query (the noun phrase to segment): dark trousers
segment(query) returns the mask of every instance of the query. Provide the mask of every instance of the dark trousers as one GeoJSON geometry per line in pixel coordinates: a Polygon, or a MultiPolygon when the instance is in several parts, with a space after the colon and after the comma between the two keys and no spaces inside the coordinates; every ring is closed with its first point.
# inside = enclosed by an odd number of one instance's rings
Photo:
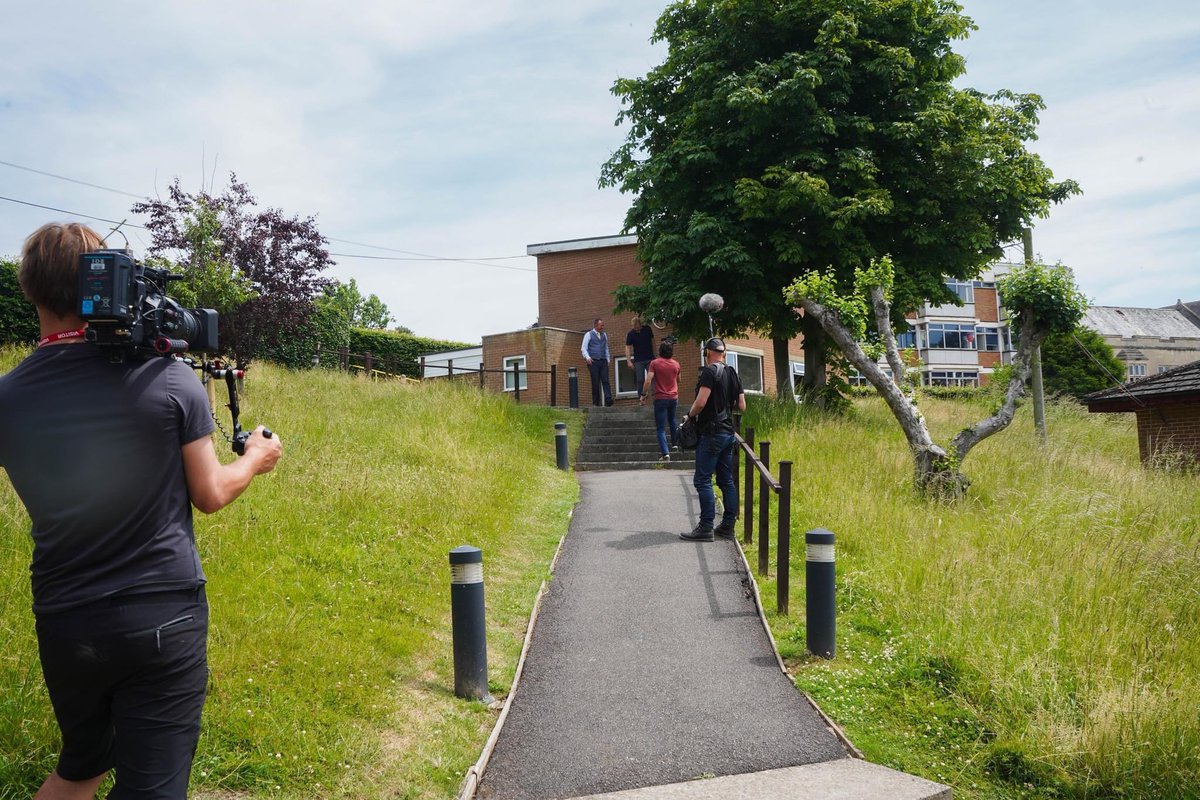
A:
{"type": "Polygon", "coordinates": [[[87,780],[115,768],[115,784],[109,800],[124,798],[180,800],[186,796],[191,766],[200,731],[200,718],[208,681],[206,654],[208,609],[202,589],[120,597],[64,612],[37,616],[36,627],[44,678],[64,741],[56,772],[69,781],[87,780]]]}
{"type": "Polygon", "coordinates": [[[609,381],[608,359],[593,359],[588,366],[591,379],[592,406],[611,406],[613,402],[609,381]]]}

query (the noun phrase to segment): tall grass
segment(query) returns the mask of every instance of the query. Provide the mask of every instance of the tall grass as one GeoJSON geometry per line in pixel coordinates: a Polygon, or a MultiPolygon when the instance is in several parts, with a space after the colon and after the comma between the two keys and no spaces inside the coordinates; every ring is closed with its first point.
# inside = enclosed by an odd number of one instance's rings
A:
{"type": "MultiPolygon", "coordinates": [[[[582,423],[565,411],[515,406],[509,399],[451,383],[376,383],[328,372],[292,373],[263,364],[252,367],[242,405],[243,424],[265,423],[279,433],[286,452],[276,472],[259,478],[236,504],[212,516],[197,516],[197,541],[209,580],[211,684],[192,781],[195,796],[441,798],[452,797],[466,768],[476,760],[495,720],[494,711],[453,697],[448,550],[465,542],[484,549],[492,693],[503,693],[511,680],[530,608],[578,493],[572,477],[554,468],[553,421],[568,418],[576,442],[582,423]]],[[[26,797],[54,764],[58,735],[40,680],[28,589],[29,521],[5,480],[0,490],[0,798],[26,797]]],[[[16,357],[7,352],[0,362],[7,369],[16,357]]]]}
{"type": "MultiPolygon", "coordinates": [[[[1040,445],[1024,408],[1011,428],[974,449],[964,466],[973,482],[967,499],[952,505],[930,502],[913,493],[911,460],[899,428],[880,400],[857,400],[852,415],[835,419],[793,408],[768,405],[752,408],[746,421],[772,442],[773,458],[794,460],[793,542],[810,527],[828,527],[838,535],[839,658],[831,663],[804,659],[802,550],[793,560],[794,616],[770,619],[798,678],[870,757],[951,783],[958,797],[1200,797],[1200,478],[1141,467],[1133,415],[1091,415],[1073,403],[1048,408],[1049,442],[1040,445]]],[[[976,403],[926,400],[923,407],[936,439],[943,441],[987,410],[976,403]]]]}

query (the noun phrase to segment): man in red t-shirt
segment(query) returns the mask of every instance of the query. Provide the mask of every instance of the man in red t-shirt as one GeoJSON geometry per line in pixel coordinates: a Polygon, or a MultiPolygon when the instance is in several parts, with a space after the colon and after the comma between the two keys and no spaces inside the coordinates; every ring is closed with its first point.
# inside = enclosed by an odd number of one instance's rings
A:
{"type": "Polygon", "coordinates": [[[652,383],[654,387],[654,409],[657,436],[661,454],[660,461],[670,461],[667,439],[668,431],[671,439],[672,449],[678,450],[675,416],[678,399],[678,379],[681,367],[679,363],[673,359],[673,344],[665,341],[659,345],[659,357],[650,362],[646,373],[646,377],[639,403],[644,404],[645,398],[650,392],[652,383]]]}

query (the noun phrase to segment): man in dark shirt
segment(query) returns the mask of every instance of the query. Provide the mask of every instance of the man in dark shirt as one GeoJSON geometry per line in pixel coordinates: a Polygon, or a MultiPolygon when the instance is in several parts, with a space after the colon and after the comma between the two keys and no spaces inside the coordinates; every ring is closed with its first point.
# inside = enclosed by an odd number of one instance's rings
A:
{"type": "Polygon", "coordinates": [[[99,236],[81,224],[49,224],[26,239],[19,274],[21,288],[37,309],[42,338],[36,351],[0,379],[0,461],[31,518],[34,545],[31,572],[34,615],[43,673],[64,741],[58,764],[36,795],[37,800],[92,798],[106,772],[116,770],[111,798],[185,798],[207,684],[205,579],[193,540],[192,506],[210,514],[236,499],[256,475],[271,471],[282,452],[278,438],[266,438],[259,427],[245,444],[245,455],[228,465],[218,462],[211,437],[213,424],[206,394],[192,370],[174,359],[157,357],[114,363],[104,351],[84,341],[87,324],[78,314],[78,265],[82,254],[103,247],[99,236]]]}
{"type": "Polygon", "coordinates": [[[643,324],[639,316],[635,315],[632,319],[632,326],[625,339],[626,355],[634,371],[639,400],[643,397],[643,393],[646,374],[650,362],[654,360],[653,331],[648,325],[643,324]]]}
{"type": "Polygon", "coordinates": [[[735,441],[734,411],[745,411],[745,397],[737,371],[725,364],[725,344],[720,338],[714,337],[705,342],[706,366],[701,370],[695,399],[684,419],[695,418],[700,436],[696,449],[696,463],[693,482],[697,490],[700,509],[699,522],[692,531],[679,534],[686,541],[713,541],[714,537],[732,539],[738,512],[738,499],[733,473],[732,458],[735,441]],[[712,482],[714,470],[722,493],[724,509],[722,521],[714,528],[716,502],[712,482]]]}

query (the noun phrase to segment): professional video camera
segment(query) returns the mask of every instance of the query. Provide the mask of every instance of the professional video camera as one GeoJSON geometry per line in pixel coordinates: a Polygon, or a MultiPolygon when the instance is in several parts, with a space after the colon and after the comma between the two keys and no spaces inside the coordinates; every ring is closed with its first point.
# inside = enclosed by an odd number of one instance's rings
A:
{"type": "MultiPolygon", "coordinates": [[[[226,379],[234,434],[228,437],[236,454],[243,455],[250,432],[241,429],[235,380],[245,373],[207,361],[198,362],[180,355],[185,352],[218,353],[218,315],[214,309],[186,308],[165,294],[169,282],[184,277],[141,264],[124,249],[105,249],[82,254],[78,268],[80,316],[88,322],[84,340],[111,351],[113,361],[122,362],[130,355],[141,357],[157,355],[175,357],[209,377],[226,379]]],[[[264,428],[264,437],[271,438],[273,432],[264,428]]]]}
{"type": "Polygon", "coordinates": [[[183,278],[166,270],[143,266],[125,249],[104,249],[81,255],[78,272],[80,316],[89,323],[84,339],[99,346],[112,349],[113,358],[119,361],[128,356],[168,355],[185,352],[216,352],[218,348],[218,314],[214,309],[185,308],[165,294],[169,282],[183,278]]]}

